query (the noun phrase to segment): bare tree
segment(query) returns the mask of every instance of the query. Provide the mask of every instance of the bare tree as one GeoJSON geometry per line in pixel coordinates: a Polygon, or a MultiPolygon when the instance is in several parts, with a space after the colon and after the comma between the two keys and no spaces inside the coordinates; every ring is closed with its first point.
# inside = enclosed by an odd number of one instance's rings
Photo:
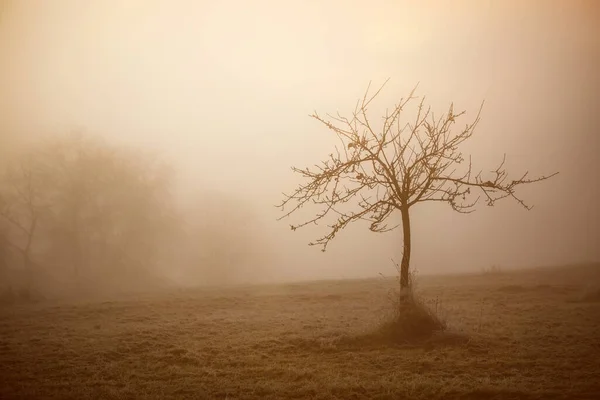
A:
{"type": "Polygon", "coordinates": [[[5,237],[4,243],[14,248],[23,256],[23,266],[28,277],[28,284],[30,288],[34,274],[31,269],[34,263],[31,254],[37,227],[42,210],[35,175],[35,164],[31,158],[24,158],[16,165],[8,168],[2,180],[2,194],[0,202],[0,216],[12,226],[19,236],[23,238],[20,245],[5,237]]]}
{"type": "Polygon", "coordinates": [[[48,190],[53,212],[46,225],[52,232],[53,240],[51,245],[60,263],[72,265],[74,278],[89,279],[90,274],[110,275],[108,270],[119,269],[111,275],[147,273],[161,261],[163,250],[159,244],[168,238],[174,228],[175,221],[171,219],[173,205],[170,191],[173,177],[170,169],[159,157],[128,148],[115,146],[94,137],[78,134],[56,139],[42,147],[40,158],[44,162],[47,182],[52,182],[52,189],[48,190]]]}
{"type": "Polygon", "coordinates": [[[0,238],[0,265],[18,260],[10,255],[17,254],[30,283],[39,273],[50,279],[37,281],[44,284],[51,279],[84,290],[87,284],[111,286],[153,280],[161,267],[168,264],[165,242],[172,243],[177,222],[173,217],[175,205],[171,194],[172,172],[160,158],[132,149],[112,145],[96,138],[79,135],[69,135],[34,144],[18,155],[4,168],[0,168],[0,228],[4,229],[0,238]]]}
{"type": "Polygon", "coordinates": [[[300,224],[291,226],[292,231],[320,221],[332,213],[336,218],[326,234],[308,245],[321,246],[323,252],[341,229],[358,220],[368,221],[372,232],[387,232],[399,226],[389,226],[386,222],[395,211],[400,211],[403,234],[403,253],[400,269],[400,289],[403,294],[410,288],[409,271],[411,252],[411,233],[410,208],[418,203],[441,202],[449,204],[453,210],[462,213],[471,213],[482,197],[490,207],[503,198],[512,198],[527,210],[532,209],[515,193],[518,187],[548,179],[556,174],[532,177],[527,172],[515,179],[510,179],[504,167],[506,158],[487,176],[473,170],[470,155],[467,159],[459,149],[461,144],[471,138],[479,121],[483,104],[473,122],[454,132],[455,123],[465,112],[456,113],[452,103],[446,113],[436,118],[430,107],[415,95],[416,87],[391,110],[386,111],[379,130],[368,116],[368,107],[386,85],[387,81],[374,93],[369,93],[370,84],[363,98],[359,100],[350,119],[341,115],[322,117],[316,113],[309,115],[334,132],[340,143],[324,162],[311,168],[291,168],[305,180],[278,205],[284,213],[278,220],[289,216],[305,205],[313,204],[321,208],[314,217],[300,224]],[[403,112],[412,101],[417,105],[416,114],[408,123],[401,120],[403,112]]]}

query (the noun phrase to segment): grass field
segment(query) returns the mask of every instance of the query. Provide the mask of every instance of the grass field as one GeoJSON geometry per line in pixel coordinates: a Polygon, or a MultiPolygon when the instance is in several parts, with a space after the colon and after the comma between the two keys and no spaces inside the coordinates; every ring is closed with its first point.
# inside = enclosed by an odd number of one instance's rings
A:
{"type": "Polygon", "coordinates": [[[389,291],[396,281],[383,279],[334,281],[229,288],[191,289],[122,297],[118,300],[58,301],[0,308],[0,399],[187,399],[279,399],[288,398],[345,399],[600,399],[600,299],[597,292],[600,281],[600,264],[491,274],[420,277],[419,290],[448,322],[450,331],[417,343],[394,343],[368,339],[386,314],[389,291]]]}

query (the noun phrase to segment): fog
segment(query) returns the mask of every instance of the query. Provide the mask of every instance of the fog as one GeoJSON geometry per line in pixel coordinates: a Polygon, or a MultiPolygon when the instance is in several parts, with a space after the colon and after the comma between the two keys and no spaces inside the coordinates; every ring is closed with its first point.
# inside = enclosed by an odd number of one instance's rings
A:
{"type": "MultiPolygon", "coordinates": [[[[402,230],[376,235],[360,224],[344,230],[324,253],[306,243],[325,233],[322,225],[292,232],[288,224],[299,222],[301,215],[277,222],[281,212],[274,206],[300,182],[289,168],[314,165],[328,156],[334,142],[329,131],[307,116],[314,111],[350,114],[370,81],[376,86],[391,78],[372,112],[376,117],[419,84],[417,95],[425,95],[435,110],[443,113],[451,101],[471,119],[485,99],[481,123],[464,152],[472,154],[476,169],[493,170],[506,152],[508,170],[515,175],[561,172],[554,179],[522,189],[521,194],[534,207],[529,213],[508,199],[491,208],[482,203],[474,214],[460,215],[446,205],[420,205],[413,209],[413,265],[421,274],[474,271],[494,265],[509,267],[553,265],[600,260],[599,178],[600,122],[600,7],[593,1],[378,1],[366,2],[344,1],[107,1],[93,0],[1,1],[0,20],[0,157],[7,157],[26,144],[77,130],[103,139],[108,143],[158,153],[171,165],[175,175],[174,198],[220,235],[229,245],[250,238],[254,241],[235,282],[362,277],[396,274],[390,259],[400,259],[402,230]]],[[[160,265],[168,276],[185,281],[186,257],[160,265]]],[[[213,240],[198,233],[190,239],[199,247],[213,240]]]]}

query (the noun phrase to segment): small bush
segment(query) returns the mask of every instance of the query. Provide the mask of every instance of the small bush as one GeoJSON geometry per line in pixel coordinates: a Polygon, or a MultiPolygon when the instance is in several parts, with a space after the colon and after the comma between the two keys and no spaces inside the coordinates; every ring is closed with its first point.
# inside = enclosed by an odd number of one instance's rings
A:
{"type": "Polygon", "coordinates": [[[387,340],[394,342],[411,342],[430,338],[434,333],[446,331],[447,326],[446,321],[440,317],[437,301],[435,309],[429,307],[412,293],[402,298],[398,295],[394,296],[392,304],[393,308],[378,328],[376,334],[387,340]]]}

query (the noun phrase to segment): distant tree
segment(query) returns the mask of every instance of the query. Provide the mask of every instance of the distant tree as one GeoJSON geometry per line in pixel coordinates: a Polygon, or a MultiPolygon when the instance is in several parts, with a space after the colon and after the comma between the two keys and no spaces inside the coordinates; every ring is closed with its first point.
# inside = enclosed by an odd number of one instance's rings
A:
{"type": "Polygon", "coordinates": [[[101,275],[109,270],[117,270],[121,273],[128,271],[133,274],[151,270],[160,262],[161,242],[167,238],[173,228],[171,191],[172,178],[169,168],[157,158],[132,149],[115,146],[91,137],[80,135],[72,135],[48,143],[40,157],[44,161],[53,190],[50,194],[53,211],[48,226],[52,230],[53,244],[59,254],[70,254],[68,262],[72,265],[76,274],[83,272],[93,272],[101,275]]]}
{"type": "Polygon", "coordinates": [[[459,149],[461,144],[471,138],[480,119],[481,107],[473,122],[453,133],[456,122],[465,112],[456,113],[452,103],[446,113],[436,118],[430,107],[414,95],[416,88],[383,116],[381,127],[377,129],[368,114],[369,107],[388,81],[371,95],[368,88],[363,98],[359,100],[351,118],[327,115],[324,119],[315,112],[310,116],[323,124],[336,135],[340,143],[324,162],[312,168],[291,168],[305,180],[293,193],[284,195],[283,201],[278,205],[284,213],[278,220],[285,218],[304,206],[312,204],[321,208],[314,217],[297,225],[291,225],[292,231],[320,221],[332,213],[336,218],[326,234],[308,245],[319,245],[323,252],[340,231],[355,221],[368,221],[372,232],[387,232],[399,226],[389,226],[386,222],[395,211],[400,212],[403,232],[403,253],[400,269],[400,291],[402,298],[410,289],[409,270],[411,254],[411,228],[410,209],[418,203],[433,202],[447,203],[455,212],[471,213],[482,196],[490,207],[501,199],[512,198],[527,210],[531,208],[515,193],[518,187],[548,179],[556,174],[531,178],[528,173],[510,180],[504,168],[506,156],[489,176],[473,171],[471,157],[466,158],[459,149]],[[416,113],[409,122],[401,122],[402,114],[409,104],[418,100],[416,113]],[[471,197],[476,193],[480,194],[475,198],[471,197]]]}
{"type": "Polygon", "coordinates": [[[164,244],[171,237],[176,224],[170,190],[172,182],[171,170],[157,158],[139,151],[109,144],[101,140],[83,135],[67,135],[36,144],[11,162],[0,176],[0,220],[7,230],[4,241],[23,255],[25,267],[29,270],[34,263],[32,254],[36,253],[46,272],[57,274],[74,282],[117,283],[137,281],[149,276],[164,262],[164,244]]]}
{"type": "Polygon", "coordinates": [[[9,236],[5,231],[2,239],[5,248],[10,246],[22,256],[23,267],[27,275],[27,284],[29,290],[33,277],[32,267],[34,263],[32,259],[32,250],[40,216],[43,211],[39,191],[41,187],[35,163],[30,157],[25,157],[17,163],[8,166],[0,178],[0,218],[9,225],[4,229],[15,233],[9,236]]]}

